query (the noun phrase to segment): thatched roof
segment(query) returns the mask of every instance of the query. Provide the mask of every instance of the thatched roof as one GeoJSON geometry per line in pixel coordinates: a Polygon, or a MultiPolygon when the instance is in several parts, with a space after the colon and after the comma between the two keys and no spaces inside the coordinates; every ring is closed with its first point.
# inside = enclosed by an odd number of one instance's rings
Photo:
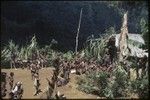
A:
{"type": "Polygon", "coordinates": [[[131,50],[130,56],[140,57],[139,58],[146,56],[145,55],[148,57],[148,53],[146,52],[144,52],[146,51],[135,46],[128,44],[128,45],[131,50]]]}
{"type": "MultiPolygon", "coordinates": [[[[133,34],[129,33],[128,35],[128,39],[131,40],[138,42],[142,44],[145,44],[144,39],[143,39],[141,34],[133,34]]],[[[115,44],[117,48],[119,45],[119,40],[120,34],[115,34],[116,38],[116,44],[115,44]]]]}
{"type": "Polygon", "coordinates": [[[129,39],[132,40],[139,42],[143,44],[145,44],[144,39],[143,39],[141,34],[128,34],[129,39]]]}
{"type": "MultiPolygon", "coordinates": [[[[131,44],[128,43],[128,47],[129,47],[131,51],[129,55],[131,56],[142,57],[145,55],[148,57],[148,53],[146,52],[144,52],[146,51],[142,49],[135,45],[135,46],[131,44]]],[[[145,44],[144,39],[143,39],[141,34],[128,34],[128,39],[139,43],[144,45],[145,44]]],[[[120,34],[115,34],[115,40],[116,38],[115,46],[118,47],[119,45],[119,40],[120,34]]],[[[123,55],[125,55],[129,52],[127,50],[126,53],[125,51],[123,55]]]]}

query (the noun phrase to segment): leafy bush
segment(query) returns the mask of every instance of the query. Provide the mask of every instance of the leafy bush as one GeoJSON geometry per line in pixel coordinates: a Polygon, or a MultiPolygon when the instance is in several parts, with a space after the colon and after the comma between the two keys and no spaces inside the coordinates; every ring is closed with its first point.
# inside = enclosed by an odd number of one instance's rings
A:
{"type": "Polygon", "coordinates": [[[100,96],[103,97],[111,98],[113,97],[112,92],[110,89],[109,78],[109,74],[106,72],[101,72],[95,73],[97,72],[92,72],[89,74],[85,76],[87,77],[79,79],[78,80],[77,84],[79,85],[78,88],[78,89],[87,93],[95,94],[100,96]]]}
{"type": "Polygon", "coordinates": [[[106,44],[105,40],[106,42],[107,38],[106,40],[107,36],[102,36],[102,37],[95,39],[94,40],[92,36],[91,38],[87,40],[87,45],[84,51],[85,52],[85,56],[88,58],[96,57],[99,61],[102,57],[103,57],[105,49],[106,44]]]}
{"type": "Polygon", "coordinates": [[[100,37],[95,39],[93,35],[88,38],[86,42],[86,46],[84,50],[85,56],[86,58],[90,58],[89,59],[94,57],[100,61],[101,61],[102,57],[103,58],[105,50],[105,48],[107,44],[107,42],[112,35],[112,34],[116,34],[114,27],[111,27],[105,31],[105,34],[101,34],[100,37]]]}
{"type": "Polygon", "coordinates": [[[71,51],[66,52],[68,53],[63,54],[63,58],[67,60],[69,60],[73,59],[74,53],[71,51]]]}
{"type": "Polygon", "coordinates": [[[93,78],[88,77],[91,76],[90,74],[89,76],[83,77],[79,77],[77,82],[78,86],[77,89],[78,89],[87,93],[91,93],[95,90],[93,90],[94,84],[92,82],[93,78]]]}
{"type": "Polygon", "coordinates": [[[133,93],[138,93],[139,98],[148,98],[149,89],[148,86],[149,88],[148,83],[148,77],[146,74],[143,78],[131,81],[130,82],[130,88],[131,86],[130,91],[133,93]]]}
{"type": "Polygon", "coordinates": [[[33,36],[30,42],[30,44],[25,45],[27,46],[22,46],[20,49],[19,54],[18,52],[18,57],[21,59],[27,59],[32,57],[33,52],[38,52],[39,50],[38,44],[35,36],[33,36]]]}
{"type": "Polygon", "coordinates": [[[102,96],[103,98],[103,96],[108,98],[112,98],[113,97],[112,92],[110,88],[109,79],[108,81],[109,77],[109,74],[106,72],[99,72],[97,76],[98,80],[98,87],[100,91],[99,92],[99,96],[102,96]]]}
{"type": "Polygon", "coordinates": [[[123,67],[119,65],[120,66],[117,66],[115,70],[113,72],[114,76],[113,74],[114,78],[113,79],[113,83],[111,89],[114,97],[126,97],[127,95],[127,91],[126,90],[128,86],[128,77],[126,72],[123,67]]]}
{"type": "Polygon", "coordinates": [[[148,80],[147,80],[144,78],[141,80],[130,81],[130,79],[128,79],[128,77],[127,73],[123,67],[124,66],[117,65],[115,69],[114,69],[112,73],[105,72],[99,71],[101,72],[92,72],[84,77],[80,77],[80,78],[77,83],[78,85],[78,89],[87,93],[89,93],[97,95],[101,97],[111,98],[126,97],[131,96],[131,93],[135,92],[135,94],[139,93],[139,96],[144,97],[144,96],[146,97],[148,92],[147,91],[149,90],[145,88],[148,87],[148,80]],[[137,91],[134,91],[135,90],[137,91]]]}

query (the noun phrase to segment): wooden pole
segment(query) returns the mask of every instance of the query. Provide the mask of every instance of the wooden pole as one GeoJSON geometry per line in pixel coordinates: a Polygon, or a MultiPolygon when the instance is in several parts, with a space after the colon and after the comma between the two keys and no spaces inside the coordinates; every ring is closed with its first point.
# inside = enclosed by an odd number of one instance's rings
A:
{"type": "Polygon", "coordinates": [[[82,15],[82,7],[80,13],[79,23],[76,36],[76,44],[75,49],[75,53],[77,56],[78,43],[79,33],[81,21],[82,15]]]}

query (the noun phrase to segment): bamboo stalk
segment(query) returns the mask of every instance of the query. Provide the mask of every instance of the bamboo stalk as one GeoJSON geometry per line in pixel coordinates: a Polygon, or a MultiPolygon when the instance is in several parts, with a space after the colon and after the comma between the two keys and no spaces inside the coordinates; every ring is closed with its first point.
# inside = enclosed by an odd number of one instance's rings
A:
{"type": "Polygon", "coordinates": [[[75,51],[76,56],[77,54],[78,44],[79,32],[81,23],[82,13],[82,7],[80,13],[79,23],[76,36],[76,42],[75,51]]]}

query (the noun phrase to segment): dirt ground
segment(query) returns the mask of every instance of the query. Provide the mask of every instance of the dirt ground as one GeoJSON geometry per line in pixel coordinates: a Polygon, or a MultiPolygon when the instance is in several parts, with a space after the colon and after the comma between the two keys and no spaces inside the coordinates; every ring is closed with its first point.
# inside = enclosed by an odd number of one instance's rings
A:
{"type": "MultiPolygon", "coordinates": [[[[7,76],[10,72],[14,72],[15,73],[14,78],[14,83],[18,81],[21,81],[23,84],[24,91],[22,99],[37,99],[41,97],[42,96],[44,96],[44,93],[46,89],[48,84],[46,78],[49,78],[49,80],[52,76],[52,68],[44,68],[46,69],[42,69],[39,71],[40,77],[40,81],[41,85],[40,88],[42,91],[39,95],[35,96],[33,96],[33,95],[35,91],[33,84],[33,81],[31,79],[31,75],[30,70],[24,69],[16,69],[18,70],[12,69],[1,69],[1,72],[6,72],[7,74],[7,76]]],[[[57,88],[59,89],[57,90],[61,92],[60,93],[65,95],[68,98],[72,98],[70,99],[77,98],[82,98],[86,99],[87,98],[96,99],[97,97],[97,96],[89,94],[87,94],[83,92],[76,89],[77,85],[76,82],[77,82],[76,78],[80,76],[74,75],[76,74],[71,74],[70,78],[70,82],[65,86],[57,88]]],[[[6,98],[5,96],[4,99],[7,98],[8,98],[9,86],[7,82],[7,86],[6,86],[8,91],[7,92],[6,98]]]]}

